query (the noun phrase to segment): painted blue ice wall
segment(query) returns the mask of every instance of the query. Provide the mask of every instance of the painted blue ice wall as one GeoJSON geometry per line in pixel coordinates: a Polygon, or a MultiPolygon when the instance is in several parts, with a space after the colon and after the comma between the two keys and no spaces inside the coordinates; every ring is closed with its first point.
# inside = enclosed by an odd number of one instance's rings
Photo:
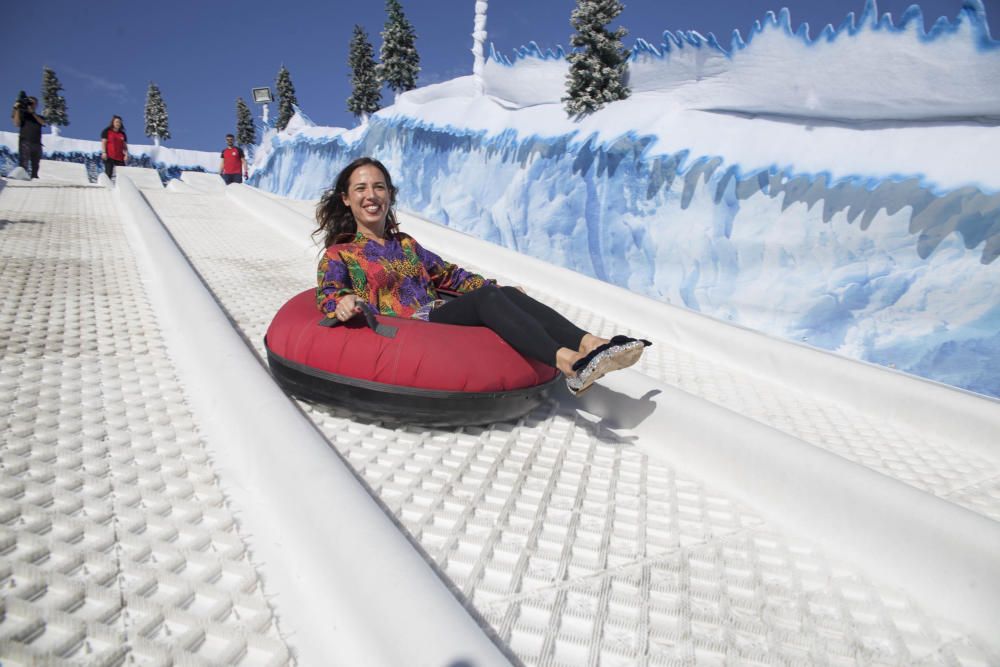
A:
{"type": "Polygon", "coordinates": [[[398,206],[473,235],[626,288],[726,320],[989,395],[1000,396],[1000,216],[1000,193],[968,187],[934,192],[916,179],[871,180],[863,176],[831,182],[825,174],[794,173],[773,168],[747,174],[718,157],[679,153],[646,155],[653,138],[627,135],[602,146],[587,137],[521,137],[511,130],[490,139],[481,133],[426,126],[412,120],[374,118],[357,142],[296,137],[278,142],[251,180],[266,190],[298,198],[316,198],[347,161],[369,154],[386,163],[400,189],[398,206]]]}

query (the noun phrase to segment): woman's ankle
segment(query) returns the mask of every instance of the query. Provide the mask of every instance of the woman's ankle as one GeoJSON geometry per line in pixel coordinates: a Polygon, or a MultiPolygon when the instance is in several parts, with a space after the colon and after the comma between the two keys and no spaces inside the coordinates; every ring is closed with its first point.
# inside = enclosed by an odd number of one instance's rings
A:
{"type": "Polygon", "coordinates": [[[572,350],[569,348],[562,347],[557,350],[556,357],[556,368],[568,377],[574,376],[573,364],[584,355],[577,351],[572,350]]]}
{"type": "Polygon", "coordinates": [[[587,332],[581,339],[579,347],[579,353],[584,356],[594,349],[609,342],[608,339],[601,338],[587,332]]]}

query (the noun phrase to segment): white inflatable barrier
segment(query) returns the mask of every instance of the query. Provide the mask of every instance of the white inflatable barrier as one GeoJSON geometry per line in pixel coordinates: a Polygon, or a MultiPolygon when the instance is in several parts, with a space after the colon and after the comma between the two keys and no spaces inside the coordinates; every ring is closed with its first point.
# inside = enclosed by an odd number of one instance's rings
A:
{"type": "Polygon", "coordinates": [[[200,191],[188,184],[178,179],[170,179],[166,185],[166,189],[167,189],[173,192],[189,194],[196,194],[200,191]]]}
{"type": "Polygon", "coordinates": [[[301,665],[345,664],[356,665],[507,665],[510,661],[472,617],[318,431],[276,385],[226,317],[130,179],[119,174],[115,197],[136,259],[145,268],[144,283],[161,316],[158,320],[199,423],[205,425],[204,439],[220,472],[220,483],[242,513],[243,530],[250,535],[255,558],[267,578],[281,626],[301,665]]]}
{"type": "Polygon", "coordinates": [[[215,173],[188,171],[181,171],[180,180],[196,189],[201,191],[219,193],[226,187],[220,175],[215,173]]]}
{"type": "Polygon", "coordinates": [[[317,256],[322,250],[320,243],[311,236],[316,227],[314,222],[275,199],[252,187],[242,184],[234,184],[226,188],[227,196],[268,226],[296,244],[309,246],[314,250],[317,256]]]}
{"type": "Polygon", "coordinates": [[[42,159],[39,164],[39,180],[78,184],[88,184],[89,181],[85,164],[71,162],[42,159]]]}
{"type": "Polygon", "coordinates": [[[128,177],[136,187],[161,189],[164,187],[157,169],[139,167],[117,166],[114,171],[115,180],[122,177],[128,177]]]}
{"type": "Polygon", "coordinates": [[[14,180],[31,180],[31,178],[27,171],[22,167],[16,166],[7,174],[6,178],[14,180]]]}

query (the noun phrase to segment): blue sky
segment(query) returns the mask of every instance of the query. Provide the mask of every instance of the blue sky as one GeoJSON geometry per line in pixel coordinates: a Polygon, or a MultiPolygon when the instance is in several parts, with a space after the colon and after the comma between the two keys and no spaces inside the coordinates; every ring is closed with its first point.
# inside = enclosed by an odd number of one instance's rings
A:
{"type": "MultiPolygon", "coordinates": [[[[67,137],[95,139],[113,114],[122,115],[132,143],[150,143],[143,135],[143,108],[148,82],[157,82],[168,107],[172,137],[165,145],[200,150],[222,150],[224,135],[235,128],[235,99],[241,95],[249,102],[250,87],[272,84],[282,63],[289,68],[301,107],[316,123],[351,128],[357,123],[344,107],[350,92],[347,48],[354,23],[365,27],[377,53],[386,12],[382,0],[354,3],[337,0],[301,0],[297,2],[206,0],[175,0],[155,2],[144,0],[50,0],[42,3],[17,3],[6,10],[4,64],[0,71],[0,87],[12,104],[20,88],[39,96],[42,67],[53,67],[65,89],[71,125],[62,132],[67,137]]],[[[715,33],[724,45],[735,28],[745,36],[755,20],[762,19],[766,11],[789,7],[794,26],[807,21],[814,36],[827,23],[839,24],[850,10],[860,14],[864,0],[699,0],[695,1],[629,0],[618,22],[629,30],[626,46],[638,37],[659,44],[664,30],[696,30],[704,34],[715,33]]],[[[431,83],[470,73],[474,0],[401,0],[405,13],[415,28],[422,69],[420,84],[431,83]]],[[[505,55],[531,40],[543,47],[568,46],[573,0],[493,0],[488,13],[488,39],[505,55]]],[[[963,0],[926,0],[920,3],[928,28],[938,16],[956,17],[963,0]]],[[[1000,36],[1000,0],[984,0],[994,39],[1000,36]]],[[[879,11],[898,17],[912,2],[905,0],[879,0],[879,11]]],[[[391,93],[385,91],[382,104],[391,104],[391,93]]]]}

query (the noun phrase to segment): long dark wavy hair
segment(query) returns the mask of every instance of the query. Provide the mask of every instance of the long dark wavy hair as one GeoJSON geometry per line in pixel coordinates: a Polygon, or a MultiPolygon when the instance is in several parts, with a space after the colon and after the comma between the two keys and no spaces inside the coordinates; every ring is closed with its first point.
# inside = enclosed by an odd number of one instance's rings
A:
{"type": "Polygon", "coordinates": [[[377,167],[384,175],[389,195],[389,203],[385,226],[385,235],[390,239],[398,233],[398,226],[394,209],[396,201],[397,189],[393,184],[389,172],[381,162],[370,157],[362,157],[353,161],[340,172],[332,186],[325,191],[317,205],[316,216],[318,228],[312,236],[324,235],[324,248],[352,240],[357,232],[357,224],[349,207],[343,203],[343,195],[347,193],[351,176],[355,170],[363,166],[370,165],[377,167]]]}
{"type": "Polygon", "coordinates": [[[113,115],[106,129],[109,131],[113,130],[113,123],[116,118],[122,123],[119,131],[125,134],[125,128],[122,117],[118,115],[113,115]]]}

